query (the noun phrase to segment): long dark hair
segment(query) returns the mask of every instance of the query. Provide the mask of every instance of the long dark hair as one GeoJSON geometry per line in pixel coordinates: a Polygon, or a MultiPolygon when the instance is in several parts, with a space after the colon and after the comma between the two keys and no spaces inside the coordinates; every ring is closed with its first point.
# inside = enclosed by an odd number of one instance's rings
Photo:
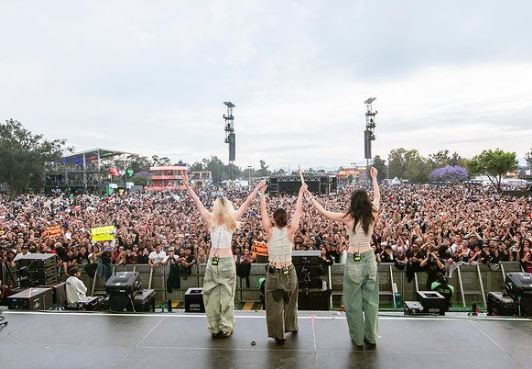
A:
{"type": "Polygon", "coordinates": [[[351,215],[354,220],[353,231],[354,233],[356,227],[359,222],[361,222],[362,228],[365,234],[368,235],[370,225],[374,222],[375,218],[373,214],[373,206],[367,193],[365,190],[355,190],[351,195],[351,199],[349,208],[346,215],[351,215]]]}

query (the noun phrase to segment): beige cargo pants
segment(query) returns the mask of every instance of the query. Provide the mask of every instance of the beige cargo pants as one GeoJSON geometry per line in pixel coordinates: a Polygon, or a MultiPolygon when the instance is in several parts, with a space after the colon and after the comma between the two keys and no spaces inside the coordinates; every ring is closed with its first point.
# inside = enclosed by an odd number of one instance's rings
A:
{"type": "Polygon", "coordinates": [[[235,263],[232,257],[219,258],[218,265],[212,265],[212,258],[209,258],[205,273],[203,288],[203,300],[211,334],[216,334],[220,332],[226,333],[231,333],[235,327],[234,308],[234,300],[236,285],[236,270],[235,263]]]}

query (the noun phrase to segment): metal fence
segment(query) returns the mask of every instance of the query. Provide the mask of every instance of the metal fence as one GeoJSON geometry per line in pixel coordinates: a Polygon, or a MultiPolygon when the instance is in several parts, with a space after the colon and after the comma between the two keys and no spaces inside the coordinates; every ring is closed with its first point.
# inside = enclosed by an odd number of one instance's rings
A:
{"type": "MultiPolygon", "coordinates": [[[[485,265],[463,265],[453,272],[453,277],[449,279],[449,284],[454,285],[455,291],[451,302],[454,308],[465,308],[475,303],[480,306],[486,306],[486,296],[489,291],[503,291],[506,273],[522,271],[520,264],[516,262],[505,262],[493,267],[485,265]]],[[[156,290],[156,301],[160,302],[170,299],[174,301],[183,301],[187,289],[203,286],[203,277],[205,273],[205,264],[193,268],[191,275],[185,279],[181,276],[181,288],[170,293],[167,289],[167,282],[169,271],[169,266],[161,266],[153,268],[146,264],[112,266],[113,273],[121,271],[139,271],[143,288],[150,288],[156,290]]],[[[378,273],[381,307],[399,308],[402,300],[416,300],[416,291],[425,290],[427,272],[417,272],[409,282],[405,271],[399,270],[392,264],[383,263],[378,265],[378,273]]],[[[265,264],[252,264],[249,279],[249,286],[243,278],[237,277],[237,287],[235,297],[235,302],[250,301],[258,301],[260,294],[258,283],[259,279],[265,276],[265,264]]],[[[331,306],[340,306],[342,302],[342,284],[344,265],[336,264],[331,266],[323,277],[332,291],[331,298],[331,306]]],[[[96,278],[90,278],[84,271],[81,278],[87,286],[91,295],[105,294],[104,280],[96,274],[96,278]]]]}

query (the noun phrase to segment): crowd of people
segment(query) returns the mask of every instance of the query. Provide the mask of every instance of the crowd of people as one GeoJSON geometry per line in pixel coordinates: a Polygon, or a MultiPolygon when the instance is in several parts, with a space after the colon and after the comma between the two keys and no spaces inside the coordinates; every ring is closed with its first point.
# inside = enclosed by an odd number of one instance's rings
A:
{"type": "MultiPolygon", "coordinates": [[[[186,192],[128,193],[102,197],[86,194],[71,196],[60,194],[49,196],[25,194],[12,199],[2,195],[0,199],[0,260],[14,265],[16,260],[26,253],[55,253],[64,271],[75,266],[95,271],[96,265],[109,266],[113,264],[148,264],[153,267],[170,263],[178,267],[180,275],[186,277],[196,263],[206,263],[210,243],[208,225],[200,220],[198,212],[186,192]],[[92,242],[91,228],[109,225],[116,226],[115,241],[92,242]],[[50,236],[46,230],[59,225],[60,235],[50,236]]],[[[412,277],[414,272],[424,270],[434,279],[440,271],[452,278],[455,268],[462,264],[486,264],[495,265],[502,261],[519,261],[525,271],[532,272],[532,208],[530,198],[501,195],[487,188],[461,185],[445,186],[419,185],[401,185],[382,188],[381,202],[383,206],[375,223],[371,244],[380,263],[393,263],[412,277]]],[[[348,230],[342,225],[321,217],[309,202],[304,201],[300,226],[294,238],[295,250],[319,250],[325,264],[344,263],[348,242],[348,230]]],[[[260,218],[259,200],[255,200],[245,213],[233,237],[232,248],[238,264],[254,263],[252,244],[266,241],[260,218]]],[[[208,188],[197,189],[198,197],[209,208],[220,191],[238,207],[250,193],[247,189],[208,188]]],[[[337,193],[315,196],[330,211],[344,211],[353,187],[346,187],[337,193]]],[[[294,210],[296,196],[280,195],[269,199],[270,212],[279,207],[294,210]]],[[[111,268],[104,269],[109,277],[111,268]]]]}

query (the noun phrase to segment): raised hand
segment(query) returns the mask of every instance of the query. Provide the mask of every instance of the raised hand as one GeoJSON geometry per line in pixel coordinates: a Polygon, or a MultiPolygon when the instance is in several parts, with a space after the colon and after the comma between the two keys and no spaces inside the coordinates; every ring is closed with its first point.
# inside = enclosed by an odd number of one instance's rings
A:
{"type": "Polygon", "coordinates": [[[372,167],[374,166],[370,167],[370,175],[372,179],[376,179],[378,174],[378,170],[374,167],[372,167]]]}
{"type": "Polygon", "coordinates": [[[183,185],[188,188],[189,186],[189,180],[188,173],[185,173],[183,177],[183,185]]]}

